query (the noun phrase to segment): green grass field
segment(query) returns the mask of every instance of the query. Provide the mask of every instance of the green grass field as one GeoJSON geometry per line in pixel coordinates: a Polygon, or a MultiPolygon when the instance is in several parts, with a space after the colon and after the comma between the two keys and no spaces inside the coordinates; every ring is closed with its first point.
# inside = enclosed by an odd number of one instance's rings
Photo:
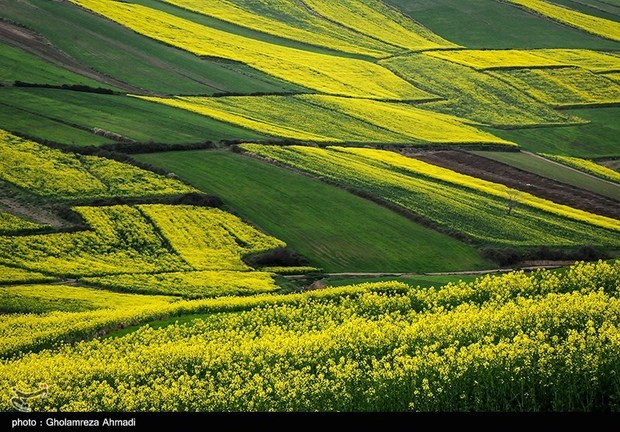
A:
{"type": "Polygon", "coordinates": [[[472,153],[513,166],[522,170],[597,193],[620,201],[620,186],[615,185],[587,174],[576,171],[565,166],[534,155],[521,152],[493,152],[480,151],[472,153]]]}
{"type": "Polygon", "coordinates": [[[199,189],[219,196],[242,217],[256,224],[270,234],[284,241],[294,250],[309,258],[311,264],[327,271],[403,272],[420,270],[431,271],[483,268],[491,266],[480,258],[473,248],[415,223],[380,206],[318,181],[254,159],[224,151],[190,151],[140,155],[138,159],[170,170],[199,189]]]}
{"type": "Polygon", "coordinates": [[[620,117],[620,108],[616,107],[609,108],[581,109],[566,110],[566,113],[580,117],[591,122],[585,125],[542,128],[506,130],[486,129],[491,133],[516,143],[526,150],[539,153],[546,153],[587,158],[615,157],[620,156],[620,117]]]}
{"type": "Polygon", "coordinates": [[[121,26],[85,11],[68,2],[60,2],[45,0],[28,0],[17,2],[5,2],[2,6],[2,16],[36,31],[51,41],[53,45],[89,67],[139,88],[156,93],[177,94],[211,94],[215,92],[273,92],[290,91],[298,87],[261,73],[243,64],[221,60],[200,58],[194,55],[156,42],[133,32],[121,26]]]}
{"type": "Polygon", "coordinates": [[[597,37],[550,21],[500,1],[490,0],[386,0],[387,3],[398,8],[411,16],[434,32],[455,43],[472,48],[581,48],[604,49],[620,49],[620,44],[597,37]]]}
{"type": "Polygon", "coordinates": [[[92,87],[102,87],[111,88],[111,87],[61,68],[56,66],[22,50],[9,45],[0,43],[0,56],[3,60],[0,64],[0,83],[11,83],[15,81],[20,81],[30,83],[55,85],[72,84],[77,84],[86,85],[92,87]]]}
{"type": "MultiPolygon", "coordinates": [[[[80,145],[100,145],[113,143],[112,141],[101,136],[95,135],[89,132],[62,122],[61,120],[54,120],[47,117],[28,112],[10,105],[6,105],[0,102],[0,128],[18,134],[43,140],[46,140],[62,144],[75,146],[80,145]]],[[[1,98],[7,88],[0,90],[0,98],[1,98]]]]}
{"type": "MultiPolygon", "coordinates": [[[[77,125],[87,129],[99,128],[116,133],[138,142],[154,142],[171,144],[194,143],[227,139],[257,139],[263,136],[253,132],[187,111],[130,97],[107,95],[51,89],[29,89],[5,88],[0,90],[0,103],[13,107],[12,109],[3,109],[0,115],[0,123],[5,123],[6,130],[13,131],[27,130],[39,138],[55,141],[53,128],[51,137],[47,135],[47,130],[32,126],[20,127],[21,109],[40,116],[29,116],[28,121],[35,121],[43,116],[43,124],[53,120],[77,125]],[[18,120],[14,123],[1,121],[6,112],[10,116],[16,110],[20,113],[12,116],[18,120]]],[[[97,136],[89,137],[87,131],[75,129],[77,133],[61,141],[69,140],[76,145],[89,145],[97,142],[97,136]]]]}
{"type": "Polygon", "coordinates": [[[596,16],[610,20],[616,20],[620,19],[620,5],[603,0],[588,0],[586,3],[578,0],[554,0],[553,3],[578,11],[591,15],[596,16]]]}

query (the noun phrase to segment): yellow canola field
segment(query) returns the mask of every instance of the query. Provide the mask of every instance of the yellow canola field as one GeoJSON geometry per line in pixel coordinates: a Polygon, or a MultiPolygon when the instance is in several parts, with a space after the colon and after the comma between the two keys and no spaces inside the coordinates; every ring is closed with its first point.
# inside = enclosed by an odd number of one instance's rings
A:
{"type": "Polygon", "coordinates": [[[586,69],[596,73],[620,71],[620,57],[616,56],[611,53],[582,49],[541,49],[533,51],[536,55],[556,61],[568,66],[574,66],[586,69]]]}
{"type": "Polygon", "coordinates": [[[620,173],[610,168],[608,168],[593,161],[574,157],[555,155],[543,154],[544,157],[554,160],[563,164],[580,170],[604,179],[618,183],[620,183],[620,173]]]}
{"type": "Polygon", "coordinates": [[[555,20],[568,25],[611,40],[620,41],[620,23],[602,18],[590,15],[565,7],[541,0],[507,0],[512,3],[522,6],[555,20]]]}
{"type": "Polygon", "coordinates": [[[209,56],[223,58],[242,62],[271,75],[318,91],[346,96],[396,100],[411,100],[428,99],[429,94],[416,88],[386,69],[374,63],[362,60],[327,55],[271,44],[208,27],[163,12],[139,5],[100,0],[71,0],[72,2],[102,15],[141,34],[201,56],[209,56]]]}
{"type": "Polygon", "coordinates": [[[406,136],[415,142],[427,143],[458,144],[498,144],[515,146],[515,144],[492,135],[467,124],[465,120],[455,116],[430,111],[406,104],[390,103],[371,100],[346,98],[320,95],[303,95],[295,97],[303,100],[344,113],[387,130],[406,136]]]}
{"type": "Polygon", "coordinates": [[[552,106],[561,107],[569,107],[582,105],[615,104],[620,102],[620,86],[602,75],[598,75],[580,68],[566,68],[497,70],[489,73],[507,81],[514,86],[538,100],[552,106]]]}
{"type": "Polygon", "coordinates": [[[0,233],[25,230],[30,230],[40,228],[44,226],[38,224],[19,217],[13,215],[4,211],[0,210],[0,233]]]}
{"type": "Polygon", "coordinates": [[[459,64],[481,70],[485,69],[515,67],[538,67],[561,66],[561,62],[557,61],[537,55],[537,51],[531,50],[473,50],[465,49],[463,50],[431,51],[423,53],[426,55],[450,61],[459,64]]]}
{"type": "MultiPolygon", "coordinates": [[[[305,43],[349,53],[365,55],[378,58],[387,56],[402,49],[388,44],[325,19],[314,12],[302,3],[284,0],[166,0],[167,3],[238,25],[269,34],[305,43]]],[[[420,44],[429,45],[430,41],[424,40],[420,44]]]]}
{"type": "Polygon", "coordinates": [[[181,97],[173,98],[141,97],[145,99],[185,109],[269,135],[305,141],[342,143],[347,142],[362,143],[367,142],[412,144],[417,143],[475,143],[515,145],[509,142],[477,129],[458,117],[422,109],[408,104],[320,95],[299,95],[295,96],[252,96],[211,98],[203,97],[181,97]]]}
{"type": "MultiPolygon", "coordinates": [[[[503,185],[463,174],[415,159],[403,156],[394,152],[371,149],[340,147],[329,147],[334,150],[357,155],[383,163],[387,165],[468,188],[501,198],[505,198],[509,189],[503,185]]],[[[598,215],[553,202],[519,190],[514,196],[514,200],[522,204],[529,206],[554,214],[609,229],[620,231],[620,220],[598,215]]]]}
{"type": "MultiPolygon", "coordinates": [[[[559,411],[609,411],[615,408],[620,357],[620,304],[617,287],[620,280],[620,265],[601,262],[593,264],[580,263],[560,273],[542,271],[531,274],[515,272],[499,277],[483,277],[472,283],[449,284],[440,288],[411,288],[396,282],[320,290],[283,296],[239,297],[176,303],[158,308],[82,313],[58,313],[45,316],[8,316],[0,322],[0,351],[6,358],[0,369],[1,387],[37,388],[42,381],[50,385],[49,396],[30,400],[34,411],[495,411],[544,410],[551,407],[559,411]],[[55,341],[87,337],[101,329],[110,329],[176,313],[210,314],[191,321],[155,328],[148,326],[118,337],[67,344],[29,354],[13,354],[52,345],[55,341]]],[[[11,410],[11,392],[0,392],[0,410],[11,410]]]]}
{"type": "Polygon", "coordinates": [[[117,293],[104,290],[74,286],[58,285],[41,285],[17,285],[0,288],[0,310],[11,313],[43,313],[63,311],[70,312],[78,312],[101,309],[129,309],[138,308],[145,305],[156,306],[165,306],[176,299],[163,296],[152,296],[117,293]]]}
{"type": "Polygon", "coordinates": [[[194,271],[192,272],[182,272],[147,274],[128,274],[89,278],[83,278],[79,281],[94,286],[121,292],[178,296],[185,298],[205,298],[226,296],[251,295],[274,291],[278,288],[269,272],[242,271],[194,271]]]}
{"type": "Polygon", "coordinates": [[[492,126],[513,128],[523,126],[546,125],[581,124],[587,122],[576,117],[567,115],[551,108],[516,89],[508,83],[486,73],[426,54],[413,54],[382,60],[380,63],[416,85],[447,99],[423,104],[425,109],[436,111],[492,126]]]}
{"type": "Polygon", "coordinates": [[[264,252],[285,245],[282,241],[266,235],[242,221],[238,217],[215,208],[196,207],[180,205],[175,206],[154,204],[137,206],[144,214],[148,216],[178,254],[196,270],[246,270],[250,268],[240,259],[247,254],[264,252]]]}
{"type": "Polygon", "coordinates": [[[305,4],[318,14],[345,27],[349,28],[377,39],[410,50],[430,49],[441,47],[455,47],[458,46],[442,38],[398,11],[379,0],[303,0],[305,4]]]}
{"type": "Polygon", "coordinates": [[[620,84],[620,72],[614,72],[616,73],[612,73],[604,74],[604,76],[616,82],[619,82],[620,84]]]}
{"type": "Polygon", "coordinates": [[[56,278],[44,274],[19,268],[12,267],[0,264],[0,284],[15,283],[21,283],[28,282],[32,283],[52,281],[56,278]]]}
{"type": "Polygon", "coordinates": [[[0,179],[11,183],[36,195],[67,199],[85,198],[172,195],[196,191],[177,180],[171,179],[137,167],[116,161],[95,156],[82,156],[50,148],[34,142],[20,138],[0,129],[0,179]]]}
{"type": "Polygon", "coordinates": [[[597,73],[620,70],[620,58],[609,53],[583,49],[544,49],[522,50],[517,49],[497,50],[477,50],[464,49],[460,50],[428,51],[423,54],[426,55],[470,67],[478,70],[512,68],[546,68],[566,66],[580,67],[597,73]]]}

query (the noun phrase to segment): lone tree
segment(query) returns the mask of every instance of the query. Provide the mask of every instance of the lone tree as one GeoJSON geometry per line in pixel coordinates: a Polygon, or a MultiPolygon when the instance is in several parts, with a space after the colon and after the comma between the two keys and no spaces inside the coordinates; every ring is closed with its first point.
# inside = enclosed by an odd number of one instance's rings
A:
{"type": "Polygon", "coordinates": [[[507,214],[511,216],[513,209],[517,206],[520,193],[518,190],[514,189],[507,188],[507,214]]]}

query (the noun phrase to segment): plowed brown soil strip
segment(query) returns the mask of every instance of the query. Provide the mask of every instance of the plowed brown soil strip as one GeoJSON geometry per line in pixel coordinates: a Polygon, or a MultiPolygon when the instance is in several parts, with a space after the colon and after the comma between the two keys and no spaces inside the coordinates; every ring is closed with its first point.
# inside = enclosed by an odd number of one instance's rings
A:
{"type": "Polygon", "coordinates": [[[555,202],[601,215],[620,219],[620,202],[611,198],[605,197],[589,191],[521,170],[517,168],[473,154],[462,151],[415,152],[407,150],[402,152],[407,156],[450,169],[457,172],[508,186],[555,202]]]}

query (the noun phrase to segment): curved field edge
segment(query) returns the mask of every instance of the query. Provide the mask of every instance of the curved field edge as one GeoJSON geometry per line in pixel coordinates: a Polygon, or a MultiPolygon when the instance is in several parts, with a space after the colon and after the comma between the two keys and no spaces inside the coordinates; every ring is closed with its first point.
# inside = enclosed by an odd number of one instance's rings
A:
{"type": "MultiPolygon", "coordinates": [[[[194,302],[184,310],[206,313],[201,319],[156,329],[147,326],[121,337],[58,346],[50,350],[16,356],[3,362],[0,379],[5,385],[31,388],[41,382],[50,383],[52,391],[47,399],[34,401],[34,410],[67,409],[79,411],[208,410],[226,411],[301,410],[378,411],[431,410],[534,411],[614,410],[618,387],[617,368],[620,361],[619,313],[618,289],[620,278],[619,263],[577,264],[563,273],[536,272],[530,275],[518,272],[499,277],[484,277],[473,283],[450,284],[442,288],[414,289],[396,282],[337,288],[300,294],[239,299],[231,298],[194,302]],[[123,397],[105,398],[106,394],[119,394],[123,397]],[[268,371],[259,376],[255,370],[268,371]]],[[[3,408],[10,405],[10,395],[1,395],[0,403],[3,408]]]]}
{"type": "Polygon", "coordinates": [[[136,159],[164,168],[203,191],[220,196],[228,206],[247,220],[251,221],[267,232],[283,240],[294,250],[308,258],[313,266],[329,271],[419,271],[490,268],[491,264],[482,259],[477,251],[470,246],[417,224],[400,215],[348,192],[296,172],[246,156],[219,150],[215,150],[174,152],[136,155],[136,159]]]}

